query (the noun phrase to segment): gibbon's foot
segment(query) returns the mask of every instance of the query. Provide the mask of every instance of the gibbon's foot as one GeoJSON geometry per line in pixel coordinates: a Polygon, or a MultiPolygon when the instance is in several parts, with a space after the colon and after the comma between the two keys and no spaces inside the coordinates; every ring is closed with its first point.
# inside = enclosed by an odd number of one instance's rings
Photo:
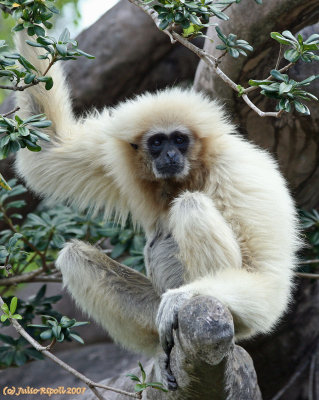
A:
{"type": "Polygon", "coordinates": [[[167,386],[169,390],[174,391],[178,389],[178,385],[176,379],[173,374],[170,367],[170,354],[168,354],[165,363],[165,377],[167,382],[167,386]]]}
{"type": "Polygon", "coordinates": [[[159,334],[160,342],[167,357],[165,365],[165,372],[167,380],[167,385],[170,390],[176,390],[178,386],[170,367],[170,356],[174,343],[173,330],[178,330],[178,312],[184,303],[192,297],[192,293],[180,291],[179,289],[172,289],[162,295],[161,302],[157,313],[156,322],[159,334]]]}

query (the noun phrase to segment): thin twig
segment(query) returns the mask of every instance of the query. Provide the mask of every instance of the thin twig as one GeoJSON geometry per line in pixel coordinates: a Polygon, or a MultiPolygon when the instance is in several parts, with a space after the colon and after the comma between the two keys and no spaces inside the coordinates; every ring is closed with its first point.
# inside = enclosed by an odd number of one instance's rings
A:
{"type": "Polygon", "coordinates": [[[319,259],[311,259],[313,260],[309,260],[299,261],[299,264],[304,264],[302,265],[311,264],[315,264],[319,263],[319,259]]]}
{"type": "Polygon", "coordinates": [[[13,277],[0,279],[0,286],[9,286],[14,285],[19,283],[28,282],[32,280],[43,272],[43,268],[39,268],[39,269],[20,275],[14,276],[13,277]]]}
{"type": "MultiPolygon", "coordinates": [[[[176,32],[172,30],[168,29],[162,30],[159,27],[159,20],[156,12],[149,7],[144,4],[139,0],[128,0],[133,4],[134,4],[141,9],[148,15],[152,18],[157,28],[169,36],[172,43],[178,42],[193,52],[208,65],[209,68],[213,71],[229,86],[238,93],[241,91],[238,85],[234,82],[218,67],[219,61],[217,58],[207,53],[206,51],[199,48],[180,35],[176,32]]],[[[270,116],[279,118],[284,110],[280,110],[279,112],[265,112],[261,111],[258,107],[251,102],[247,95],[245,97],[245,94],[252,90],[254,90],[259,87],[254,87],[245,89],[240,93],[244,93],[243,99],[252,110],[262,117],[270,116]]]]}
{"type": "Polygon", "coordinates": [[[1,115],[2,117],[6,117],[9,116],[9,115],[14,113],[18,111],[19,109],[20,111],[20,107],[16,107],[16,108],[6,113],[1,115]]]}
{"type": "Polygon", "coordinates": [[[40,83],[41,82],[35,79],[32,83],[25,85],[21,86],[11,85],[13,86],[4,85],[0,85],[0,89],[10,90],[15,91],[23,91],[28,88],[36,85],[40,83]]]}
{"type": "Polygon", "coordinates": [[[249,98],[247,95],[248,94],[243,94],[242,97],[243,99],[250,108],[254,111],[261,117],[271,116],[274,117],[279,118],[283,112],[283,110],[281,110],[277,112],[264,112],[259,109],[249,98]]]}
{"type": "Polygon", "coordinates": [[[281,43],[280,46],[278,57],[276,63],[275,68],[277,71],[282,57],[282,53],[283,47],[281,43]]]}
{"type": "Polygon", "coordinates": [[[319,279],[319,274],[315,273],[307,273],[299,272],[297,273],[296,274],[296,275],[302,278],[317,279],[319,279]]]}
{"type": "MultiPolygon", "coordinates": [[[[139,394],[129,392],[98,383],[95,382],[79,372],[63,361],[50,352],[47,348],[43,346],[39,343],[23,329],[23,327],[19,324],[17,320],[11,318],[11,322],[16,331],[23,337],[37,350],[53,361],[64,369],[78,378],[85,383],[94,393],[100,400],[105,400],[103,396],[95,389],[98,387],[134,398],[140,398],[139,394]]],[[[0,296],[0,307],[4,304],[3,300],[0,296]]]]}

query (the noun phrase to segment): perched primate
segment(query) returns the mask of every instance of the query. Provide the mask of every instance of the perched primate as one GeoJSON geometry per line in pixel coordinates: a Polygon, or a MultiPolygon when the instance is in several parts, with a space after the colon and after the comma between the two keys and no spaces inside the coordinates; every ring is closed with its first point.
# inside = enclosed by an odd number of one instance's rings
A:
{"type": "MultiPolygon", "coordinates": [[[[18,152],[16,165],[18,172],[32,190],[55,200],[75,204],[81,209],[104,210],[106,218],[114,212],[124,222],[130,212],[134,222],[142,226],[148,239],[145,251],[148,278],[128,268],[113,265],[106,256],[90,245],[77,241],[67,244],[56,261],[63,274],[64,283],[80,306],[107,329],[116,341],[131,349],[153,353],[159,351],[159,340],[168,353],[172,345],[172,328],[176,325],[179,309],[190,297],[201,294],[214,296],[227,306],[233,315],[236,338],[247,338],[259,333],[270,332],[285,310],[289,301],[299,241],[295,208],[284,181],[275,162],[269,154],[240,137],[220,106],[205,96],[192,90],[168,89],[152,94],[148,93],[124,102],[113,108],[94,113],[82,119],[76,119],[72,112],[70,97],[60,65],[56,64],[49,72],[54,80],[54,88],[47,92],[41,83],[16,95],[23,118],[43,111],[54,124],[44,131],[50,135],[51,142],[42,144],[43,150],[37,154],[24,149],[18,152]]],[[[38,49],[26,45],[23,36],[18,36],[18,50],[42,72],[47,68],[46,61],[37,60],[38,49]]]]}

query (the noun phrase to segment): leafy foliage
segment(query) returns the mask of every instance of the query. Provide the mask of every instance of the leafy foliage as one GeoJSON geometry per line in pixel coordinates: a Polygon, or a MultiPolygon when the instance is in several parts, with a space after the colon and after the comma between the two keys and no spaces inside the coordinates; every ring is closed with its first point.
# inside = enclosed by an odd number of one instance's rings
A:
{"type": "MultiPolygon", "coordinates": [[[[25,301],[13,297],[9,297],[4,299],[9,305],[10,301],[10,308],[5,304],[2,308],[4,313],[1,317],[2,324],[8,327],[10,318],[19,319],[22,326],[30,335],[40,342],[50,339],[54,339],[59,342],[75,340],[83,344],[82,338],[77,333],[72,330],[75,327],[86,325],[88,322],[78,322],[74,319],[69,318],[52,309],[52,306],[63,297],[59,295],[49,297],[45,297],[46,289],[46,285],[43,285],[36,294],[25,301]],[[42,316],[43,324],[31,324],[32,320],[38,316],[42,316]],[[46,331],[42,331],[44,327],[46,331]]],[[[8,335],[0,334],[0,341],[4,343],[0,348],[0,366],[19,366],[33,359],[43,359],[43,355],[30,346],[28,342],[22,338],[15,339],[8,335]]]]}
{"type": "Polygon", "coordinates": [[[319,75],[315,76],[313,75],[300,82],[290,79],[287,74],[283,74],[276,70],[271,70],[271,76],[278,81],[274,82],[269,80],[262,81],[254,80],[250,80],[249,83],[252,86],[258,86],[262,89],[261,94],[271,98],[278,99],[276,110],[283,110],[287,112],[291,111],[292,104],[298,112],[308,115],[310,114],[309,108],[300,101],[313,99],[314,100],[318,100],[318,98],[312,94],[302,89],[304,86],[308,86],[311,82],[319,77],[319,75]]]}
{"type": "Polygon", "coordinates": [[[146,388],[151,387],[151,388],[160,390],[164,392],[168,392],[168,390],[164,387],[162,383],[158,382],[147,382],[147,377],[144,369],[141,363],[140,362],[138,363],[141,373],[141,378],[133,374],[127,374],[126,376],[130,377],[130,378],[133,382],[137,382],[134,388],[135,392],[141,392],[145,390],[146,388]]]}
{"type": "Polygon", "coordinates": [[[281,33],[275,32],[271,32],[271,37],[281,44],[291,47],[285,51],[284,56],[285,59],[293,63],[297,62],[300,59],[305,62],[319,61],[319,55],[314,54],[313,51],[319,51],[319,34],[313,34],[305,40],[303,38],[299,33],[296,39],[291,32],[287,30],[281,33]]]}
{"type": "Polygon", "coordinates": [[[253,51],[253,47],[246,41],[241,39],[237,39],[237,35],[230,33],[227,38],[221,31],[219,27],[217,27],[215,28],[219,38],[222,40],[223,44],[222,45],[218,45],[217,44],[216,49],[225,51],[230,54],[233,58],[238,58],[239,56],[240,55],[247,56],[247,53],[243,50],[249,51],[253,51]]]}
{"type": "Polygon", "coordinates": [[[44,323],[40,324],[29,324],[30,327],[42,329],[47,329],[39,334],[42,340],[55,340],[62,343],[65,339],[71,341],[72,339],[84,344],[84,342],[82,338],[74,332],[73,333],[72,328],[88,324],[88,322],[78,322],[74,319],[71,319],[65,316],[62,316],[59,322],[55,317],[43,315],[42,318],[44,323]]]}
{"type": "Polygon", "coordinates": [[[8,154],[16,152],[22,148],[27,148],[32,151],[40,151],[41,149],[38,143],[39,140],[50,141],[49,136],[37,129],[51,126],[51,121],[47,120],[45,114],[39,114],[22,120],[17,114],[14,119],[15,120],[0,116],[0,160],[6,158],[8,154]]]}
{"type": "Polygon", "coordinates": [[[36,42],[28,40],[26,41],[30,46],[35,47],[39,47],[44,49],[48,52],[38,57],[42,59],[47,59],[56,61],[63,60],[75,60],[79,56],[84,56],[90,59],[94,59],[95,57],[79,49],[78,48],[78,42],[75,40],[70,38],[70,33],[66,27],[60,35],[58,39],[53,38],[55,37],[42,35],[37,37],[36,42]]]}
{"type": "Polygon", "coordinates": [[[13,18],[17,21],[17,23],[12,30],[17,31],[24,29],[28,29],[28,34],[31,36],[35,34],[40,35],[44,34],[44,30],[41,26],[42,23],[47,29],[52,29],[52,24],[48,20],[52,18],[53,14],[58,14],[59,10],[53,6],[54,0],[50,0],[46,1],[42,0],[1,0],[0,3],[7,7],[8,11],[12,14],[13,18]]]}
{"type": "MultiPolygon", "coordinates": [[[[102,218],[98,216],[93,218],[89,215],[80,214],[70,207],[60,206],[53,208],[45,208],[35,213],[29,213],[23,223],[14,223],[22,220],[22,214],[13,211],[21,209],[25,206],[25,200],[18,200],[16,197],[27,192],[23,185],[16,184],[16,180],[10,180],[11,192],[0,188],[0,218],[6,222],[8,227],[0,233],[0,264],[5,266],[0,271],[0,289],[1,287],[1,279],[7,278],[8,274],[15,276],[47,266],[49,274],[54,268],[53,262],[59,249],[61,249],[66,240],[77,238],[97,243],[109,239],[114,246],[111,254],[115,259],[128,254],[131,256],[125,258],[125,263],[141,271],[144,267],[143,249],[145,242],[145,238],[141,232],[135,232],[129,223],[122,229],[120,225],[110,222],[105,224],[102,218]],[[15,212],[9,215],[8,211],[15,212]]],[[[59,296],[45,297],[45,284],[36,295],[26,301],[18,300],[16,304],[16,309],[6,306],[2,320],[4,325],[9,325],[9,319],[17,315],[22,317],[21,324],[36,340],[41,341],[49,339],[58,341],[69,340],[76,340],[82,343],[82,339],[71,329],[84,324],[68,318],[52,309],[52,305],[62,298],[59,296]],[[33,319],[39,316],[43,318],[43,324],[34,324],[33,319]]],[[[21,339],[14,339],[9,336],[1,335],[4,346],[0,347],[0,352],[4,357],[4,362],[0,362],[0,366],[20,365],[34,358],[40,358],[41,354],[29,347],[27,342],[21,339]]],[[[16,302],[11,296],[4,299],[7,304],[16,302]]]]}
{"type": "Polygon", "coordinates": [[[4,344],[0,348],[0,367],[20,366],[26,363],[27,361],[37,359],[43,359],[42,354],[29,345],[29,344],[22,336],[17,339],[11,337],[11,336],[0,334],[0,341],[4,344]]]}
{"type": "Polygon", "coordinates": [[[5,302],[1,307],[1,311],[2,309],[3,313],[1,316],[1,322],[4,322],[9,319],[22,319],[22,316],[18,314],[15,314],[15,313],[17,306],[17,301],[18,301],[17,297],[13,297],[11,300],[10,304],[10,308],[5,302]]]}
{"type": "MultiPolygon", "coordinates": [[[[133,229],[129,221],[124,228],[112,221],[105,223],[100,215],[93,218],[90,214],[82,214],[67,206],[48,207],[35,213],[29,213],[23,223],[19,224],[18,221],[22,220],[22,215],[18,212],[14,212],[9,217],[9,212],[21,209],[26,205],[24,200],[17,200],[16,196],[23,194],[26,190],[22,184],[16,185],[16,180],[9,180],[12,191],[0,190],[0,216],[7,224],[8,228],[0,232],[0,264],[10,267],[13,274],[18,274],[41,267],[49,267],[56,257],[57,251],[61,249],[66,241],[74,238],[89,241],[93,243],[102,242],[108,239],[114,247],[110,255],[115,259],[124,258],[123,263],[140,271],[144,271],[144,261],[143,250],[145,243],[145,238],[142,233],[133,229]]],[[[1,278],[6,276],[7,272],[4,268],[0,273],[0,288],[1,286],[1,278]]]]}
{"type": "MultiPolygon", "coordinates": [[[[35,40],[26,40],[30,46],[42,48],[45,51],[38,57],[41,59],[47,59],[50,61],[46,70],[42,73],[28,60],[20,54],[15,52],[7,52],[1,51],[0,56],[0,79],[11,82],[12,86],[4,85],[2,87],[9,90],[24,90],[33,85],[44,83],[45,89],[50,90],[54,83],[52,78],[48,74],[51,67],[55,62],[60,61],[73,60],[81,56],[91,59],[95,57],[79,49],[77,41],[71,39],[69,31],[65,28],[57,40],[51,36],[47,36],[45,29],[52,29],[52,23],[48,20],[60,11],[53,4],[54,0],[18,0],[16,1],[10,0],[0,1],[0,2],[17,22],[13,29],[15,31],[26,29],[28,34],[35,40]],[[25,85],[20,85],[22,81],[25,85]]],[[[9,154],[14,153],[20,149],[26,147],[32,151],[41,151],[38,140],[49,140],[48,136],[38,129],[50,126],[50,121],[46,120],[43,114],[23,120],[17,116],[13,119],[0,117],[0,159],[6,158],[9,154]]],[[[0,50],[3,50],[7,46],[4,40],[0,40],[0,50]]],[[[0,178],[3,182],[2,187],[6,186],[3,176],[0,178]]]]}

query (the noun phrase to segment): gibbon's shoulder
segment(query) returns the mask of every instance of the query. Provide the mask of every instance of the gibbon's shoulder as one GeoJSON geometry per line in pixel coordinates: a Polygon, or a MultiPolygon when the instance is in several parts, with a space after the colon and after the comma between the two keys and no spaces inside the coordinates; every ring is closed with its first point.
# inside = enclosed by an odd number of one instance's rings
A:
{"type": "Polygon", "coordinates": [[[178,128],[178,126],[183,126],[188,127],[198,138],[207,138],[211,136],[217,136],[236,132],[235,128],[231,123],[222,106],[202,93],[198,92],[193,89],[169,88],[152,93],[148,92],[125,101],[121,103],[112,110],[112,120],[110,134],[116,138],[129,142],[139,139],[146,132],[163,128],[178,128]]]}

